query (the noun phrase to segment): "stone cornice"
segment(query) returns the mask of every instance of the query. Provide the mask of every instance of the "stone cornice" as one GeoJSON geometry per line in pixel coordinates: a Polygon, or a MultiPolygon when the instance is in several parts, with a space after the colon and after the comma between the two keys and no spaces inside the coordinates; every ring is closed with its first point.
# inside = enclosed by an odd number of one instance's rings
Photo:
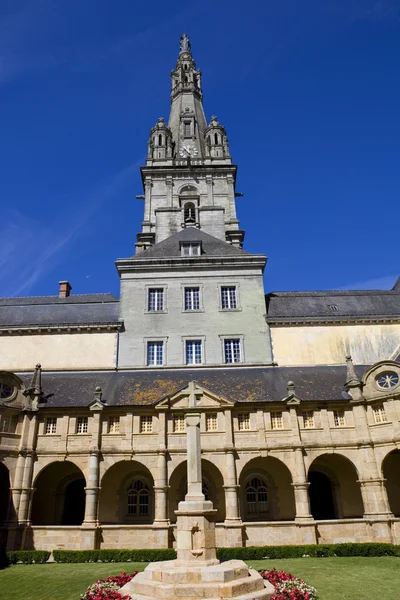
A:
{"type": "Polygon", "coordinates": [[[332,325],[355,324],[366,324],[387,323],[400,324],[400,316],[387,316],[383,315],[365,316],[344,316],[342,315],[335,318],[315,317],[270,317],[266,316],[266,321],[271,327],[278,326],[282,327],[299,326],[305,325],[310,326],[332,325]]]}
{"type": "Polygon", "coordinates": [[[263,255],[244,255],[242,256],[217,257],[203,256],[198,258],[192,257],[188,258],[180,257],[172,257],[164,258],[160,257],[152,258],[139,258],[135,257],[131,258],[119,259],[115,262],[118,272],[143,271],[149,270],[154,271],[155,266],[158,271],[171,270],[187,270],[189,267],[197,270],[213,268],[228,267],[232,266],[236,268],[245,267],[254,267],[264,269],[267,258],[263,255]]]}
{"type": "Polygon", "coordinates": [[[123,327],[123,321],[117,322],[81,324],[66,324],[44,325],[33,325],[15,326],[9,327],[4,325],[0,327],[0,336],[15,335],[42,335],[51,334],[72,333],[76,334],[89,333],[103,333],[120,331],[123,327]]]}

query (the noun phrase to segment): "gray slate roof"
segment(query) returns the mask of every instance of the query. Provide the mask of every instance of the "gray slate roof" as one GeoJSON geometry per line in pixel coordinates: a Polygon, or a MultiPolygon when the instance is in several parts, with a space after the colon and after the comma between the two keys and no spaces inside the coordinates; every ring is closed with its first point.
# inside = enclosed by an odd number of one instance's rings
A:
{"type": "MultiPolygon", "coordinates": [[[[343,400],[342,394],[346,377],[346,367],[325,367],[252,367],[181,370],[177,369],[107,372],[42,373],[42,385],[44,395],[52,394],[47,401],[47,407],[87,407],[94,399],[95,386],[100,386],[103,393],[103,401],[112,406],[134,405],[139,406],[152,405],[184,388],[193,380],[211,392],[233,402],[250,403],[279,401],[288,396],[287,387],[288,380],[295,381],[295,394],[305,400],[314,401],[343,400]]],[[[20,377],[29,385],[31,374],[24,374],[20,377]]],[[[367,367],[356,367],[357,374],[361,376],[367,367]]]]}
{"type": "Polygon", "coordinates": [[[388,317],[400,317],[400,290],[394,290],[331,291],[301,292],[273,292],[266,295],[267,321],[271,323],[287,322],[299,320],[343,320],[347,318],[358,319],[388,317]]]}
{"type": "Polygon", "coordinates": [[[66,298],[61,298],[57,296],[52,296],[9,298],[0,298],[0,327],[8,327],[13,328],[33,326],[78,325],[109,324],[118,323],[119,311],[119,300],[112,294],[89,294],[85,295],[72,295],[66,298]]]}
{"type": "MultiPolygon", "coordinates": [[[[131,260],[141,260],[149,258],[162,258],[181,257],[180,246],[180,242],[191,242],[200,241],[202,246],[202,256],[209,256],[216,257],[245,256],[250,257],[250,254],[226,242],[216,238],[195,227],[188,227],[183,229],[166,239],[152,246],[146,250],[134,256],[131,260]]],[[[202,257],[195,256],[197,260],[202,257]]]]}

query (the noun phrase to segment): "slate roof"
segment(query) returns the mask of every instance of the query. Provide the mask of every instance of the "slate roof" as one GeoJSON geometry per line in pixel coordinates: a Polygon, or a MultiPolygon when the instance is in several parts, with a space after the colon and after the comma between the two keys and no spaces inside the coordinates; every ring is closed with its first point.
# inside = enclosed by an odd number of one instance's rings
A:
{"type": "MultiPolygon", "coordinates": [[[[157,370],[149,369],[137,371],[49,373],[42,372],[42,385],[44,395],[52,394],[47,401],[46,407],[87,407],[94,399],[95,386],[100,386],[103,394],[102,398],[108,405],[117,406],[133,405],[140,406],[152,405],[184,388],[193,380],[211,392],[233,402],[247,403],[276,402],[288,396],[287,384],[291,379],[295,384],[295,393],[304,400],[315,401],[324,401],[343,400],[344,384],[346,380],[346,367],[338,366],[332,367],[252,367],[201,369],[173,369],[157,370]]],[[[21,377],[27,386],[31,379],[31,374],[22,374],[21,377]]],[[[356,367],[357,374],[361,377],[366,367],[356,367]]]]}
{"type": "Polygon", "coordinates": [[[400,318],[400,288],[391,290],[332,291],[298,292],[273,292],[266,295],[267,321],[271,323],[298,321],[328,320],[365,319],[388,317],[400,318]]]}
{"type": "Polygon", "coordinates": [[[174,234],[168,238],[152,246],[146,250],[132,257],[132,260],[139,261],[149,258],[164,258],[181,257],[180,242],[191,242],[200,241],[202,248],[202,255],[194,257],[183,257],[186,258],[195,258],[198,260],[201,256],[220,257],[242,257],[244,256],[251,257],[252,255],[226,242],[216,238],[195,227],[187,227],[174,234]]]}
{"type": "Polygon", "coordinates": [[[15,298],[0,298],[0,327],[18,328],[22,327],[37,326],[113,324],[117,324],[119,315],[119,300],[112,294],[87,294],[83,295],[74,295],[64,298],[56,296],[23,297],[15,298]]]}

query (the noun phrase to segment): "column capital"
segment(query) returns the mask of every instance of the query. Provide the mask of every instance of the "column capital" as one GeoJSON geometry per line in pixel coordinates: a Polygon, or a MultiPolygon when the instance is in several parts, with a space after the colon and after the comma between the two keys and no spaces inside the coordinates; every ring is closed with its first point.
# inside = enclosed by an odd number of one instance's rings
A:
{"type": "Polygon", "coordinates": [[[303,489],[307,490],[309,488],[310,484],[309,482],[294,482],[290,485],[292,485],[294,489],[303,489]]]}

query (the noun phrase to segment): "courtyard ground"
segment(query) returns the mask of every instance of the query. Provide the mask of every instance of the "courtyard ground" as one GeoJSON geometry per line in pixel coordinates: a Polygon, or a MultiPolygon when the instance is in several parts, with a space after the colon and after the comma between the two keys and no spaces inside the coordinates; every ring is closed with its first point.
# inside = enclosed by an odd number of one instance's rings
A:
{"type": "MultiPolygon", "coordinates": [[[[365,558],[360,557],[350,558],[308,558],[276,560],[249,561],[249,566],[258,569],[276,569],[289,571],[317,588],[320,600],[398,600],[400,596],[400,559],[393,557],[365,558]]],[[[88,564],[77,564],[14,565],[0,571],[0,600],[78,600],[87,587],[97,579],[116,574],[122,571],[131,572],[145,569],[146,563],[100,563],[88,564]]]]}

